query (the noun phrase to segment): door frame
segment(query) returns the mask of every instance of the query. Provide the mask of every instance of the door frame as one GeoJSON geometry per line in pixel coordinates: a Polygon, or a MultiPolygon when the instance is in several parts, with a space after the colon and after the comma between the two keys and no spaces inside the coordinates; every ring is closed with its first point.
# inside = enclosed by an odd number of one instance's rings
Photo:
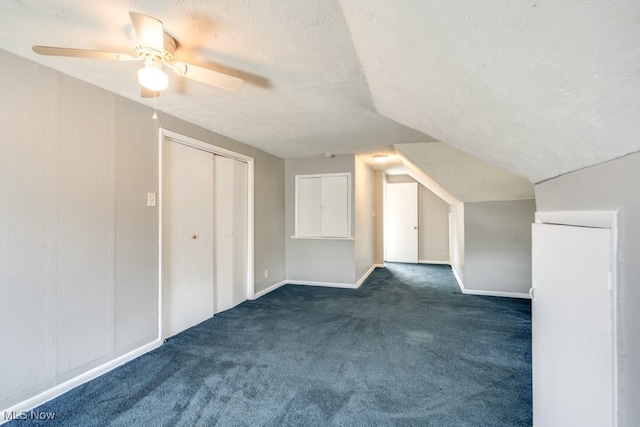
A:
{"type": "Polygon", "coordinates": [[[162,326],[162,288],[163,284],[162,275],[162,259],[163,243],[162,239],[164,198],[163,199],[164,157],[164,142],[166,141],[180,144],[243,162],[247,164],[247,267],[246,271],[247,289],[247,299],[254,299],[255,294],[254,273],[254,158],[220,147],[202,141],[164,128],[159,128],[159,135],[159,240],[158,259],[159,263],[158,278],[158,338],[162,339],[163,335],[162,326]]]}
{"type": "MultiPolygon", "coordinates": [[[[418,224],[419,226],[419,183],[414,180],[403,182],[389,182],[387,180],[384,184],[385,191],[383,205],[384,213],[383,230],[384,234],[383,257],[383,261],[387,262],[387,255],[391,232],[388,225],[390,221],[389,216],[389,186],[407,184],[415,186],[415,202],[416,206],[415,213],[415,224],[414,226],[416,243],[415,246],[415,263],[419,263],[419,244],[420,246],[418,224]]],[[[410,261],[388,261],[391,262],[412,262],[410,261]]]]}
{"type": "MultiPolygon", "coordinates": [[[[619,269],[618,246],[619,239],[618,232],[619,211],[540,211],[535,213],[535,223],[541,224],[610,229],[610,257],[611,263],[610,267],[611,275],[609,279],[611,290],[612,334],[612,357],[613,379],[612,383],[613,417],[613,425],[618,425],[619,399],[619,377],[618,340],[620,326],[618,320],[619,301],[618,296],[618,273],[619,269]]],[[[532,293],[534,288],[530,288],[532,293]]]]}

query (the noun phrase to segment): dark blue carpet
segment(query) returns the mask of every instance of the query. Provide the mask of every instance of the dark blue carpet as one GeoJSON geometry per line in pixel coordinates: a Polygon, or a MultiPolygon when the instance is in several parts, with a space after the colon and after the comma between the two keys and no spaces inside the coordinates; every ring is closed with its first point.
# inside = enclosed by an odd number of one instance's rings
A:
{"type": "Polygon", "coordinates": [[[15,421],[7,426],[35,424],[99,426],[164,425],[207,426],[322,426],[333,425],[360,426],[530,426],[532,418],[530,301],[526,300],[461,295],[448,266],[429,265],[389,264],[375,271],[359,290],[352,290],[286,285],[256,301],[249,301],[184,332],[157,349],[38,408],[38,412],[55,411],[55,420],[45,422],[15,421]]]}

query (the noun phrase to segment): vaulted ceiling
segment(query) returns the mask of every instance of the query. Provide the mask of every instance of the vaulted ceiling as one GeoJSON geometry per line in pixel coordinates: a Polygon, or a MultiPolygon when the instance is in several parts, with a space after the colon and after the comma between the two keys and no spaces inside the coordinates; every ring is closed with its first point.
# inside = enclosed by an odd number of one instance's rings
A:
{"type": "Polygon", "coordinates": [[[159,110],[284,158],[320,155],[382,151],[396,144],[438,140],[536,182],[640,150],[640,3],[634,0],[509,1],[327,0],[115,0],[97,3],[80,0],[9,0],[0,2],[0,48],[35,61],[138,102],[153,105],[152,99],[141,99],[136,73],[141,64],[89,59],[45,57],[34,54],[30,46],[40,44],[127,52],[131,45],[130,9],[162,19],[166,31],[178,40],[183,56],[195,63],[245,79],[245,87],[237,94],[173,76],[169,87],[156,102],[159,110]]]}

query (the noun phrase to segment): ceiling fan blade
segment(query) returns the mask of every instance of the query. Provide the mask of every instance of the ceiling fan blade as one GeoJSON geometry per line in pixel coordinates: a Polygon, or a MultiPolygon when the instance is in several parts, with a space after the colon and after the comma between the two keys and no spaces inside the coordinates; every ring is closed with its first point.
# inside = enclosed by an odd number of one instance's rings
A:
{"type": "Polygon", "coordinates": [[[156,50],[161,54],[164,50],[164,31],[162,22],[152,17],[136,12],[129,12],[132,23],[138,38],[139,44],[145,47],[156,50]]]}
{"type": "Polygon", "coordinates": [[[131,60],[138,60],[139,58],[129,54],[122,53],[88,50],[71,48],[44,46],[33,46],[32,49],[37,53],[41,55],[72,57],[81,57],[103,59],[126,61],[131,60]]]}
{"type": "Polygon", "coordinates": [[[176,74],[216,87],[231,91],[239,91],[243,85],[243,80],[232,76],[194,65],[181,62],[173,63],[173,69],[176,74]]]}
{"type": "Polygon", "coordinates": [[[161,94],[161,92],[155,92],[143,86],[141,86],[141,98],[150,98],[159,97],[161,94]]]}

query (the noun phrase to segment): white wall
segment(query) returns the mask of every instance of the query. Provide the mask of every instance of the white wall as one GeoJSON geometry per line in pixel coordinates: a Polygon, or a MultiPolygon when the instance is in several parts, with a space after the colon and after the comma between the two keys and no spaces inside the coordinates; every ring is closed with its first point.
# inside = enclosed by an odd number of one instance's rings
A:
{"type": "Polygon", "coordinates": [[[640,204],[638,185],[640,178],[640,152],[625,157],[571,173],[536,185],[536,197],[538,211],[577,210],[621,210],[620,216],[618,242],[618,296],[619,324],[617,328],[619,336],[618,349],[620,373],[620,426],[636,426],[640,418],[640,331],[640,262],[640,204]]]}
{"type": "Polygon", "coordinates": [[[161,126],[253,156],[256,160],[256,266],[267,265],[284,278],[284,222],[283,161],[243,145],[166,116],[154,121],[148,108],[12,55],[0,51],[0,80],[3,85],[0,118],[2,133],[0,148],[0,290],[2,305],[0,312],[0,411],[12,406],[155,340],[158,334],[158,210],[146,205],[147,192],[158,192],[158,131],[161,126]]]}
{"type": "Polygon", "coordinates": [[[525,179],[497,166],[490,164],[450,146],[442,142],[432,142],[428,143],[408,144],[395,144],[395,148],[419,167],[430,177],[446,190],[460,200],[466,202],[530,199],[534,197],[534,189],[532,184],[525,179]]]}
{"type": "Polygon", "coordinates": [[[459,283],[464,286],[465,249],[464,210],[464,203],[460,202],[449,205],[449,213],[450,217],[449,221],[450,227],[450,261],[452,269],[459,283]]]}
{"type": "Polygon", "coordinates": [[[372,169],[357,156],[355,157],[355,180],[354,184],[355,192],[355,258],[355,275],[356,281],[369,271],[375,262],[376,235],[375,224],[375,196],[374,173],[372,169]]]}
{"type": "Polygon", "coordinates": [[[535,200],[526,200],[468,203],[464,203],[464,235],[465,245],[464,286],[467,291],[500,292],[521,294],[526,295],[531,287],[531,225],[535,219],[535,200]]]}

